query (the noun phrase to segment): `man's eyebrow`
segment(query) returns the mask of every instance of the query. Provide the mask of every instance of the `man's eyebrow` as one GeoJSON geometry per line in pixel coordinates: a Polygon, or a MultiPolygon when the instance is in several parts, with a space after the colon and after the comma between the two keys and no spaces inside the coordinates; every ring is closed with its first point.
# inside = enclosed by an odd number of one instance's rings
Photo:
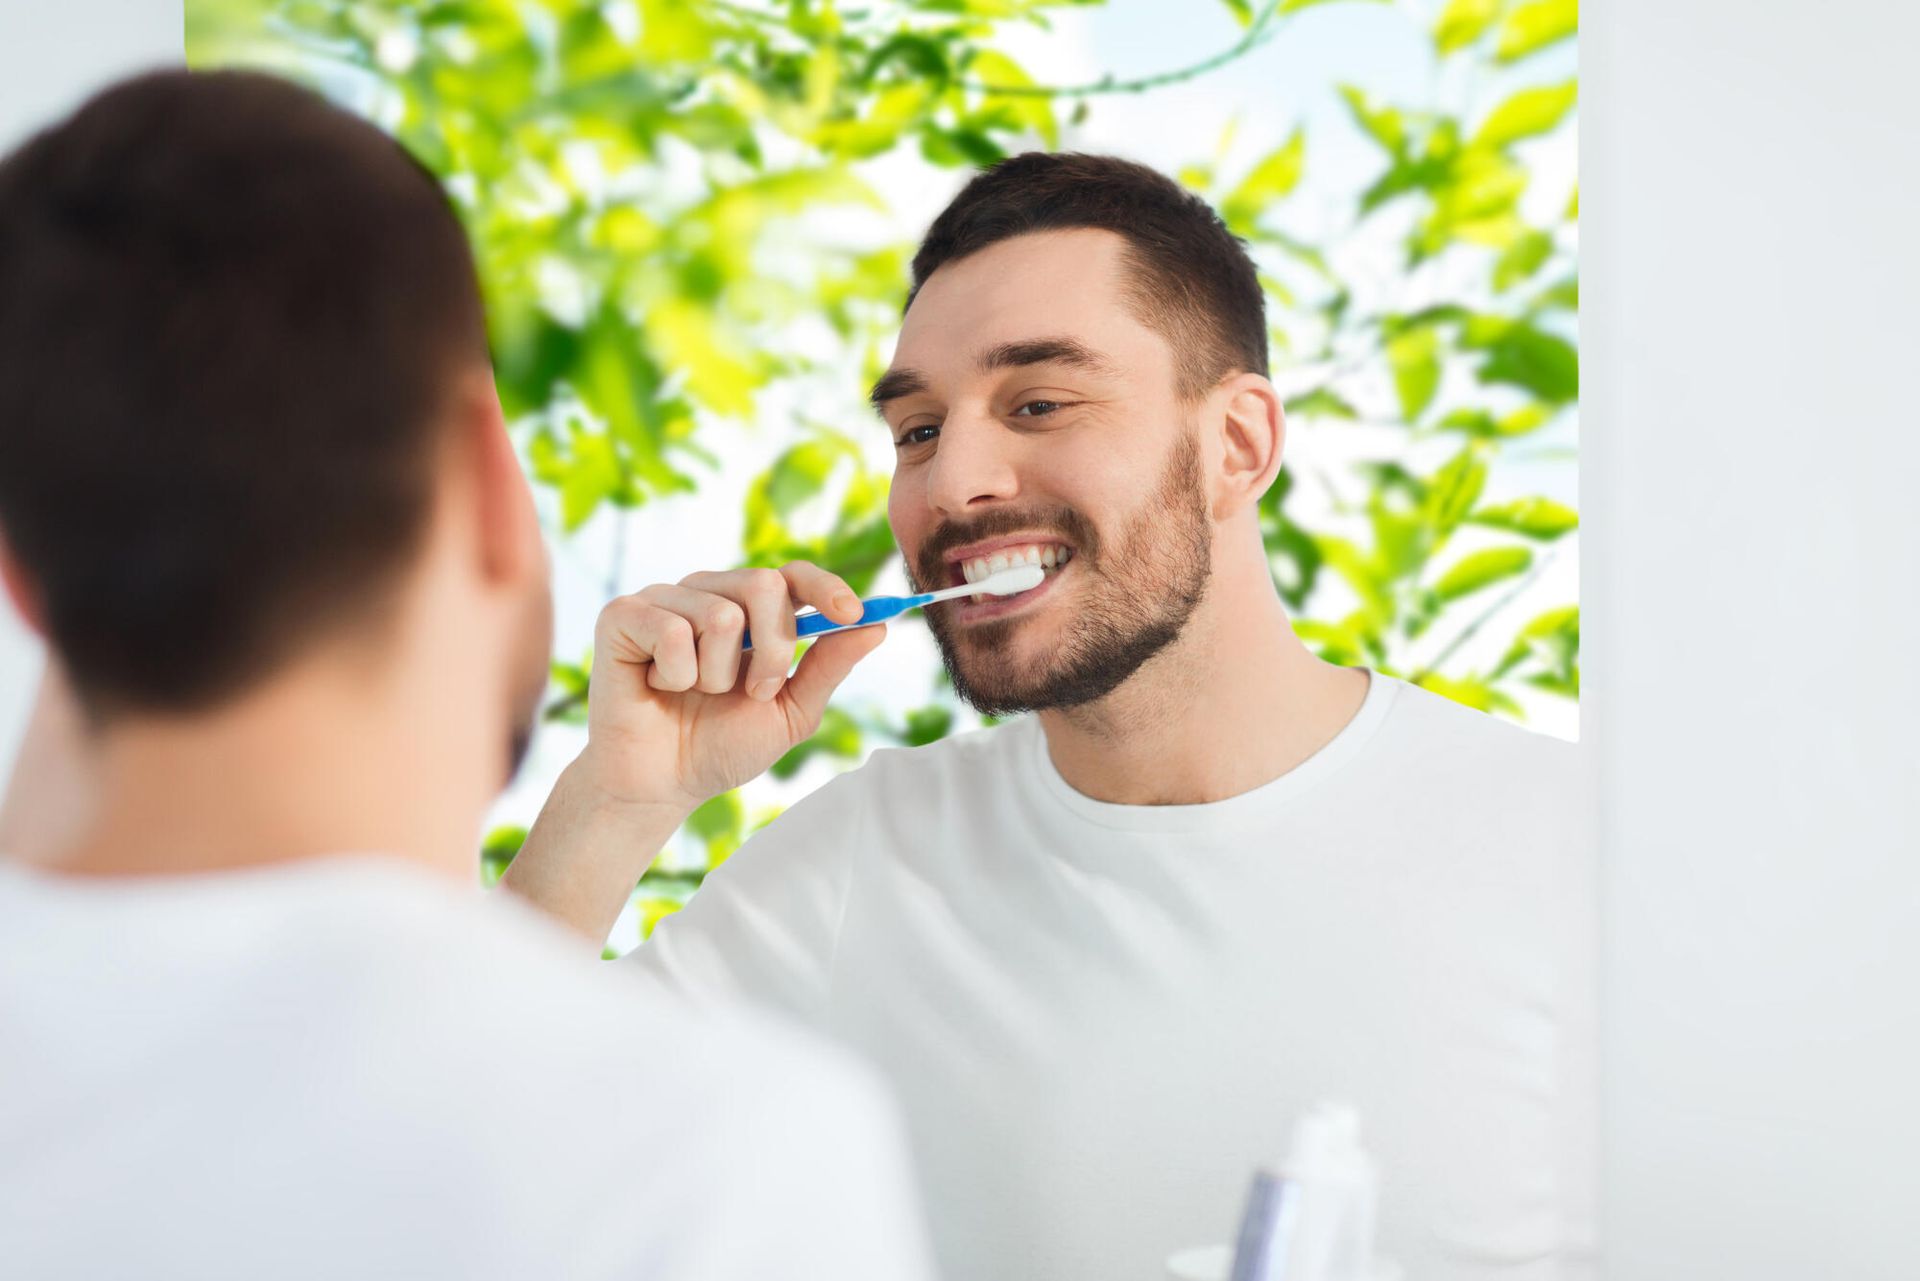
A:
{"type": "Polygon", "coordinates": [[[1000,369],[1050,363],[1067,365],[1097,374],[1112,374],[1117,372],[1117,366],[1109,357],[1071,338],[1055,337],[1003,343],[987,349],[980,354],[977,363],[982,373],[1000,369]]]}
{"type": "Polygon", "coordinates": [[[928,385],[925,375],[912,368],[901,368],[888,371],[874,384],[868,400],[876,412],[883,412],[886,404],[891,400],[925,391],[928,385]]]}

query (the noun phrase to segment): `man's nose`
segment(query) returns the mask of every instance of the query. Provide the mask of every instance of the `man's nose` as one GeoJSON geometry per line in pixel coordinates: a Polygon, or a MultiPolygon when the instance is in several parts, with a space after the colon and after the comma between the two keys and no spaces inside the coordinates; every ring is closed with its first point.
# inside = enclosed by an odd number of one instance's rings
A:
{"type": "Polygon", "coordinates": [[[961,416],[950,413],[942,428],[928,477],[927,500],[936,510],[948,515],[960,515],[977,506],[1012,499],[1018,492],[1014,437],[994,418],[985,415],[961,416]]]}

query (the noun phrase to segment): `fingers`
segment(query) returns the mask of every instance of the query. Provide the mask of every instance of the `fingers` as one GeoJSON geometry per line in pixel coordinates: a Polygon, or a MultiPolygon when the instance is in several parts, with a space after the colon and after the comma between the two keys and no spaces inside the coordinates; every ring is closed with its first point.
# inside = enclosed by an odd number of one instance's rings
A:
{"type": "Polygon", "coordinates": [[[681,585],[733,601],[745,613],[746,625],[752,633],[753,649],[748,656],[742,682],[749,695],[764,702],[776,696],[792,663],[796,642],[795,607],[788,581],[778,570],[753,569],[719,573],[692,574],[681,585]]]}
{"type": "Polygon", "coordinates": [[[795,605],[811,606],[838,622],[853,622],[859,619],[862,607],[856,594],[837,576],[806,562],[794,561],[779,570],[759,569],[689,575],[680,586],[732,599],[744,609],[754,643],[741,681],[749,695],[764,702],[779,694],[792,666],[796,644],[795,605]]]}
{"type": "Polygon", "coordinates": [[[608,658],[640,668],[651,688],[680,692],[692,688],[699,679],[698,651],[693,623],[686,617],[648,598],[646,592],[618,598],[603,608],[596,625],[595,658],[608,658]]]}
{"type": "MultiPolygon", "coordinates": [[[[688,622],[692,633],[696,672],[691,685],[653,685],[660,689],[694,688],[706,693],[723,694],[734,688],[740,674],[742,637],[747,625],[747,614],[741,605],[726,597],[681,586],[655,585],[638,594],[650,605],[680,616],[688,622]]],[[[676,679],[685,674],[683,668],[671,674],[676,679]]]]}
{"type": "Polygon", "coordinates": [[[831,695],[861,659],[878,647],[885,638],[887,628],[884,623],[823,636],[812,645],[786,687],[784,696],[794,723],[795,741],[810,735],[819,725],[831,695]]]}
{"type": "Polygon", "coordinates": [[[814,608],[827,615],[836,622],[846,624],[857,622],[862,614],[861,600],[845,581],[833,574],[809,562],[791,561],[779,571],[789,583],[793,599],[814,608]]]}
{"type": "MultiPolygon", "coordinates": [[[[756,569],[690,575],[678,585],[656,585],[608,604],[595,631],[597,651],[644,667],[647,686],[662,691],[722,694],[742,685],[751,696],[765,702],[777,696],[785,685],[796,647],[795,604],[810,605],[838,622],[857,622],[862,608],[858,597],[841,578],[808,563],[794,561],[780,570],[756,569]],[[740,645],[749,628],[755,645],[743,666],[740,645]]],[[[819,693],[819,707],[869,645],[861,648],[819,693]]]]}

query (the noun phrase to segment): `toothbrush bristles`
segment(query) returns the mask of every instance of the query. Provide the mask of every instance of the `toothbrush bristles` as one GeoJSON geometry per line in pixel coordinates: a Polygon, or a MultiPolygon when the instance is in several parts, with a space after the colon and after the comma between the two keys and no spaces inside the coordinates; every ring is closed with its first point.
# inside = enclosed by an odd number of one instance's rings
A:
{"type": "Polygon", "coordinates": [[[976,593],[997,596],[1013,595],[1038,587],[1045,577],[1045,571],[1038,565],[1021,565],[1007,568],[991,575],[973,586],[976,593]]]}

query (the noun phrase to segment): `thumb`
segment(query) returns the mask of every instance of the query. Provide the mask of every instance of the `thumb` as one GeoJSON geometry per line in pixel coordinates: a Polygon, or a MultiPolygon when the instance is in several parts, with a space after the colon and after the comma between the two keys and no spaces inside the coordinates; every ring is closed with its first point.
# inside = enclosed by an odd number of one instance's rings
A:
{"type": "Polygon", "coordinates": [[[783,687],[779,697],[787,705],[790,721],[805,732],[796,735],[796,740],[811,733],[819,724],[832,694],[861,659],[878,647],[885,638],[887,627],[883,624],[837,632],[821,638],[810,647],[794,674],[783,687]]]}

